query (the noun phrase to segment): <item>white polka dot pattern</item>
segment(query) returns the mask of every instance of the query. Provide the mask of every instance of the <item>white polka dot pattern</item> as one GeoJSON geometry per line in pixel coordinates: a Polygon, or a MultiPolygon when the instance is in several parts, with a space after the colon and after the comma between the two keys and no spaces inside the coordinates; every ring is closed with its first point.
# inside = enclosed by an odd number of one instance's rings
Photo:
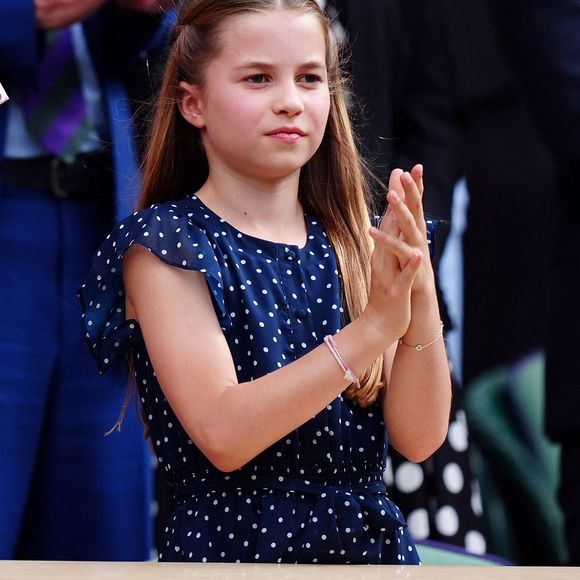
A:
{"type": "Polygon", "coordinates": [[[473,553],[482,555],[486,553],[487,545],[484,536],[479,532],[472,530],[467,533],[465,537],[465,545],[467,550],[473,553]]]}
{"type": "Polygon", "coordinates": [[[446,487],[451,493],[458,493],[462,491],[464,484],[464,480],[462,471],[457,463],[449,463],[444,467],[443,472],[443,480],[446,487]]]}
{"type": "Polygon", "coordinates": [[[437,528],[441,533],[447,536],[453,536],[457,531],[459,527],[459,521],[458,514],[452,506],[443,506],[438,511],[435,517],[437,528]]]}
{"type": "Polygon", "coordinates": [[[423,508],[418,508],[411,512],[407,517],[408,526],[414,538],[418,540],[426,539],[429,535],[430,530],[429,525],[429,519],[427,510],[423,508]]]}
{"type": "Polygon", "coordinates": [[[468,437],[467,420],[463,411],[459,411],[454,421],[449,426],[448,438],[451,445],[455,451],[460,452],[466,451],[468,447],[468,437]]]}
{"type": "Polygon", "coordinates": [[[421,468],[418,464],[405,461],[398,468],[395,474],[395,485],[402,491],[406,493],[411,493],[419,489],[423,482],[423,472],[421,468]]]}
{"type": "Polygon", "coordinates": [[[334,252],[318,220],[306,215],[307,241],[303,248],[261,240],[239,232],[208,209],[195,195],[179,201],[156,206],[136,213],[120,224],[104,243],[94,260],[92,272],[79,294],[85,309],[86,336],[103,372],[131,348],[134,358],[137,386],[158,461],[175,491],[176,509],[168,525],[160,560],[340,563],[415,563],[419,561],[401,513],[388,498],[382,477],[386,459],[386,433],[378,405],[362,410],[341,396],[311,420],[270,447],[241,469],[231,473],[220,473],[189,439],[165,398],[154,373],[137,322],[125,320],[122,257],[132,243],[141,243],[166,263],[204,273],[214,300],[214,307],[231,351],[239,382],[250,381],[291,362],[321,344],[324,334],[337,332],[346,324],[341,287],[334,252]]]}

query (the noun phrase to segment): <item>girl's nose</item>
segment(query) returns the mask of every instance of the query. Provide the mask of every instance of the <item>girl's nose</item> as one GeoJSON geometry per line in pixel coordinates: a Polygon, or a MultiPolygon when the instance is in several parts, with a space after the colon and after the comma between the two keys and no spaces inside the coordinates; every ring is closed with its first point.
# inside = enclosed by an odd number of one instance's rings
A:
{"type": "Polygon", "coordinates": [[[298,115],[304,111],[304,105],[298,89],[293,82],[291,86],[285,84],[277,93],[273,105],[273,109],[276,114],[284,114],[291,117],[298,115]]]}

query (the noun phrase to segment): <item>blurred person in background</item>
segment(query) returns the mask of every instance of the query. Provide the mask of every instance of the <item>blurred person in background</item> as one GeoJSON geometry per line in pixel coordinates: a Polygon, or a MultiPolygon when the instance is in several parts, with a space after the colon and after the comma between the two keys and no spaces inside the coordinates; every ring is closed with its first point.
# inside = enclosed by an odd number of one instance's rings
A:
{"type": "Polygon", "coordinates": [[[580,407],[580,358],[576,352],[580,328],[580,304],[578,294],[580,281],[580,0],[488,0],[500,42],[507,60],[519,82],[535,123],[552,155],[555,172],[555,188],[543,190],[534,209],[541,217],[538,231],[543,239],[536,242],[536,247],[545,245],[549,254],[549,265],[547,270],[546,399],[545,429],[550,438],[561,446],[559,499],[566,523],[566,532],[570,565],[580,566],[580,415],[577,411],[580,407]]]}
{"type": "Polygon", "coordinates": [[[142,97],[147,91],[147,62],[164,41],[163,12],[174,2],[145,0],[4,0],[0,5],[0,78],[11,98],[0,110],[0,364],[0,559],[117,560],[147,560],[152,554],[151,457],[137,416],[129,412],[122,431],[104,438],[120,411],[128,378],[121,372],[101,379],[84,343],[76,292],[89,267],[90,259],[103,235],[132,208],[138,178],[132,142],[128,91],[142,97]]]}

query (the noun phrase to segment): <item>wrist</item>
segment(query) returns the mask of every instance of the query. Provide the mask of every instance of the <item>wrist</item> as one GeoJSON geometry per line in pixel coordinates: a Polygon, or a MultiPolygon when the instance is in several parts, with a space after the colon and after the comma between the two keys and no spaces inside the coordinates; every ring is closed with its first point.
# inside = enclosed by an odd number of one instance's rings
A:
{"type": "Polygon", "coordinates": [[[431,279],[424,281],[418,284],[414,284],[411,291],[411,296],[412,304],[415,305],[429,304],[433,302],[437,303],[437,292],[434,277],[431,277],[431,279]]]}
{"type": "Polygon", "coordinates": [[[424,257],[423,265],[415,278],[413,285],[411,289],[411,295],[415,294],[428,293],[435,290],[435,275],[432,263],[429,257],[424,257]]]}
{"type": "Polygon", "coordinates": [[[408,328],[409,324],[410,313],[392,312],[386,317],[383,307],[375,309],[371,303],[369,303],[359,318],[351,324],[355,325],[365,349],[382,353],[400,338],[408,328]],[[395,318],[401,318],[397,321],[395,318]]]}
{"type": "Polygon", "coordinates": [[[325,337],[324,342],[344,372],[345,378],[354,384],[355,380],[347,379],[347,370],[351,371],[355,378],[363,376],[365,372],[384,351],[384,338],[371,320],[367,320],[364,314],[352,321],[329,339],[325,337]],[[342,358],[342,365],[338,360],[342,358]]]}
{"type": "Polygon", "coordinates": [[[403,345],[414,350],[419,352],[434,345],[437,341],[443,337],[444,324],[441,321],[438,333],[430,340],[427,342],[422,342],[412,343],[408,342],[408,339],[404,336],[399,339],[398,344],[403,345]]]}

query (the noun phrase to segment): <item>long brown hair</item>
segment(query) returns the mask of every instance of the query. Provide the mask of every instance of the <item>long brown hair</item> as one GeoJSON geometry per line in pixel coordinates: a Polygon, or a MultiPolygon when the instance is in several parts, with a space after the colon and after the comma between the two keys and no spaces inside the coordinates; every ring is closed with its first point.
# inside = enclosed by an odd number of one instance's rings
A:
{"type": "MultiPolygon", "coordinates": [[[[171,40],[171,45],[162,85],[153,116],[151,132],[144,159],[142,188],[139,204],[140,208],[182,197],[199,189],[208,178],[208,167],[198,130],[182,118],[178,105],[181,92],[178,84],[182,81],[202,86],[207,65],[220,49],[220,38],[226,19],[240,14],[278,9],[294,10],[315,15],[322,24],[327,40],[327,65],[331,99],[329,119],[321,146],[300,172],[299,198],[305,209],[321,221],[334,248],[342,278],[347,313],[351,320],[360,316],[367,304],[370,282],[370,261],[372,242],[368,234],[371,193],[368,184],[369,172],[358,150],[345,98],[345,76],[341,67],[338,47],[328,17],[314,0],[186,0],[181,7],[171,40]]],[[[360,390],[352,385],[346,391],[347,396],[363,407],[373,403],[383,385],[382,378],[383,361],[381,356],[362,377],[360,390]]]]}

